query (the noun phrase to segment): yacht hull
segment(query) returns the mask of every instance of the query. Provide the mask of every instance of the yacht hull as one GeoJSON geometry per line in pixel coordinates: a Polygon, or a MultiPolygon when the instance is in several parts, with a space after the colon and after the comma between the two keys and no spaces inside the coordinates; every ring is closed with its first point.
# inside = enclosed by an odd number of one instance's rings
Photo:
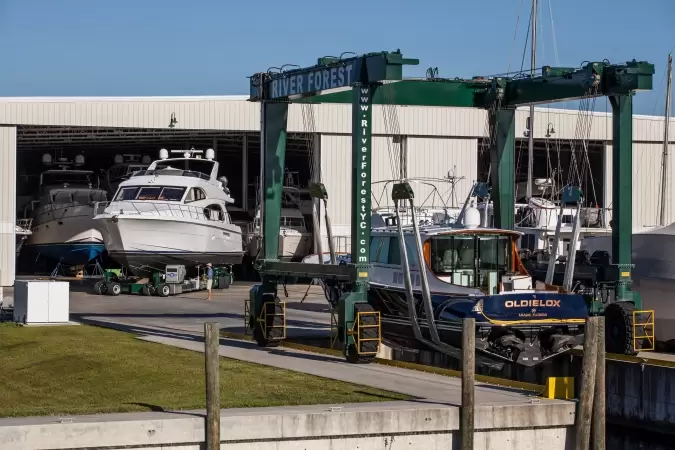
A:
{"type": "MultiPolygon", "coordinates": [[[[489,358],[529,366],[536,365],[574,346],[583,343],[583,322],[588,313],[582,296],[553,293],[531,292],[484,296],[470,296],[436,293],[432,293],[431,297],[436,325],[441,342],[461,350],[462,332],[462,320],[466,317],[475,318],[477,329],[476,350],[489,358]],[[520,351],[505,350],[500,341],[507,331],[524,343],[520,351]],[[558,342],[548,341],[549,335],[558,342]],[[564,340],[565,346],[559,345],[564,340]]],[[[429,349],[416,339],[409,316],[406,297],[404,289],[370,283],[368,297],[369,303],[382,313],[382,326],[384,338],[410,348],[429,349]]],[[[422,305],[421,292],[414,292],[417,308],[416,313],[422,334],[430,341],[429,329],[422,305]]]]}
{"type": "MultiPolygon", "coordinates": [[[[300,261],[308,255],[312,242],[312,235],[309,233],[292,232],[285,235],[283,229],[279,236],[278,253],[279,260],[300,261]]],[[[256,236],[253,236],[248,245],[248,253],[254,258],[258,253],[260,241],[256,236]]]]}
{"type": "Polygon", "coordinates": [[[24,244],[24,250],[57,261],[73,265],[83,265],[96,258],[105,250],[103,235],[93,219],[93,208],[86,205],[79,205],[67,208],[52,210],[38,214],[35,218],[32,233],[26,240],[24,244]]]}
{"type": "Polygon", "coordinates": [[[216,265],[233,265],[241,263],[243,256],[241,230],[237,225],[215,222],[209,223],[189,221],[181,217],[162,216],[100,215],[96,217],[106,229],[106,240],[105,245],[109,256],[137,275],[146,274],[155,270],[164,270],[167,264],[183,264],[188,268],[209,263],[216,265]]]}
{"type": "Polygon", "coordinates": [[[17,231],[16,234],[16,240],[15,238],[16,244],[15,253],[16,257],[18,257],[22,248],[24,243],[28,237],[28,235],[17,231]]]}

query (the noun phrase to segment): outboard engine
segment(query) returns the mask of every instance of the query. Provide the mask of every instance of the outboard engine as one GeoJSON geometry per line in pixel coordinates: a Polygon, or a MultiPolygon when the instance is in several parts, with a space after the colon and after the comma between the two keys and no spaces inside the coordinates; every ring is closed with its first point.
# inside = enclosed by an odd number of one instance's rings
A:
{"type": "Polygon", "coordinates": [[[492,327],[488,336],[489,350],[494,353],[514,362],[517,362],[519,356],[525,347],[525,337],[520,331],[513,329],[501,327],[492,327]]]}

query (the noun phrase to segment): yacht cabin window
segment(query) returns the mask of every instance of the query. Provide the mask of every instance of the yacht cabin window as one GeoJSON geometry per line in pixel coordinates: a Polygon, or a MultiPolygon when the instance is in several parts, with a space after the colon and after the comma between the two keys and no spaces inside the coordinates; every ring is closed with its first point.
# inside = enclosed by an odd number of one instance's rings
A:
{"type": "Polygon", "coordinates": [[[223,210],[219,204],[212,204],[204,208],[204,214],[207,220],[222,221],[229,222],[229,215],[225,214],[223,210]]]}
{"type": "Polygon", "coordinates": [[[203,200],[207,198],[205,192],[200,188],[195,187],[189,190],[185,200],[185,203],[196,201],[203,200]]]}
{"type": "Polygon", "coordinates": [[[186,189],[185,187],[175,187],[151,186],[137,187],[124,187],[119,190],[115,198],[116,201],[128,201],[132,200],[151,201],[165,201],[180,202],[186,189]]]}
{"type": "Polygon", "coordinates": [[[504,235],[459,235],[450,236],[435,236],[430,239],[430,253],[431,269],[435,275],[451,283],[469,287],[476,287],[491,294],[498,291],[498,283],[502,276],[512,270],[511,237],[504,235]]]}

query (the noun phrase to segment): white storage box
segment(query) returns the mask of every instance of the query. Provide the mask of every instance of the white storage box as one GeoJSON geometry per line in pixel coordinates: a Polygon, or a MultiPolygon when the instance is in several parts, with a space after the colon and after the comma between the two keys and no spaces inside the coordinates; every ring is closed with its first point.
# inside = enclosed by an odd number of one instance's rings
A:
{"type": "Polygon", "coordinates": [[[23,281],[25,280],[16,280],[14,288],[14,308],[13,317],[15,322],[30,324],[51,323],[69,323],[69,283],[61,281],[39,280],[23,281]]]}

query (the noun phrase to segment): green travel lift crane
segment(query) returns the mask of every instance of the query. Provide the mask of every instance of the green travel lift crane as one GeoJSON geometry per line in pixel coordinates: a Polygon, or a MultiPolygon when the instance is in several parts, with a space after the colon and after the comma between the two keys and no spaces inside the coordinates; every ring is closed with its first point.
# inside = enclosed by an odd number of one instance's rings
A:
{"type": "Polygon", "coordinates": [[[540,104],[602,96],[609,96],[613,114],[613,197],[612,244],[615,297],[611,303],[589,303],[591,314],[609,313],[611,308],[625,320],[624,329],[612,330],[608,323],[608,334],[617,332],[634,341],[632,310],[642,309],[640,297],[631,290],[632,206],[632,99],[635,91],[652,89],[654,65],[635,61],[617,65],[606,62],[590,62],[578,68],[544,66],[540,76],[476,78],[468,80],[439,78],[434,75],[424,79],[403,79],[403,65],[418,65],[419,60],[406,58],[398,51],[371,53],[348,58],[328,57],[320,58],[315,66],[285,71],[257,73],[250,77],[250,100],[261,103],[261,175],[262,249],[258,260],[262,282],[251,289],[247,314],[248,324],[260,346],[273,346],[285,337],[285,307],[277,295],[278,287],[302,278],[320,279],[347,287],[338,302],[338,340],[348,361],[367,362],[377,354],[381,337],[379,313],[367,303],[371,209],[372,104],[392,104],[410,106],[472,107],[487,110],[490,131],[491,187],[497,228],[514,229],[515,110],[520,105],[540,104]],[[352,265],[291,263],[278,261],[278,242],[286,148],[288,105],[294,103],[346,103],[352,105],[352,194],[351,245],[352,265]],[[381,87],[385,81],[387,92],[381,87]]]}

